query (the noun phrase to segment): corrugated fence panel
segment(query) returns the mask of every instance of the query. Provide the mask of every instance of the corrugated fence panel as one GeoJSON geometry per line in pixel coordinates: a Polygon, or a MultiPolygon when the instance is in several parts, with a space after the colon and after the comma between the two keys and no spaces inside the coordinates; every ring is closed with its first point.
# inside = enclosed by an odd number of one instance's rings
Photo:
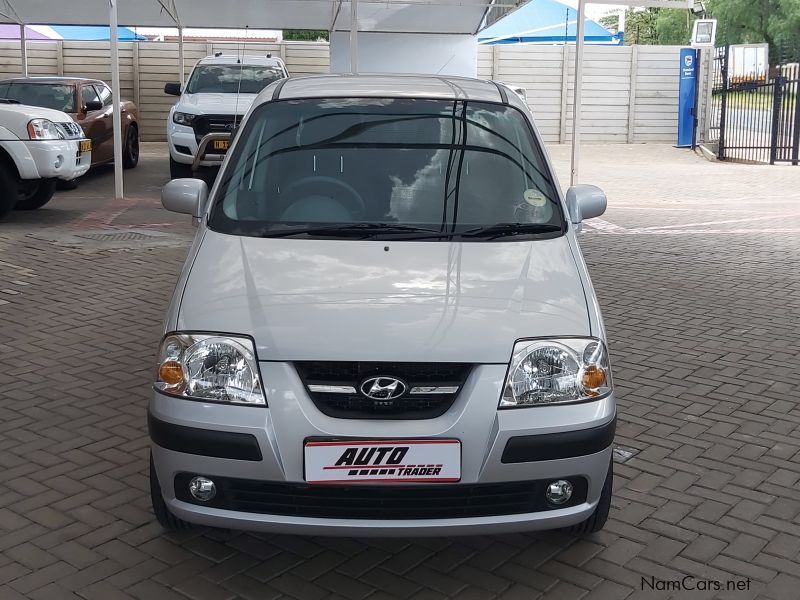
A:
{"type": "MultiPolygon", "coordinates": [[[[632,47],[586,46],[584,60],[582,113],[582,141],[642,141],[673,142],[677,134],[678,81],[679,46],[637,46],[635,54],[632,47]]],[[[570,141],[571,131],[574,67],[574,48],[568,48],[566,54],[563,46],[503,45],[478,47],[478,77],[495,80],[526,89],[528,102],[543,138],[549,142],[570,141]]],[[[134,51],[134,43],[124,42],[120,44],[120,74],[123,98],[138,100],[142,138],[146,141],[164,141],[166,115],[176,99],[163,93],[164,83],[178,80],[178,42],[138,42],[134,51]]],[[[28,41],[29,74],[34,75],[69,75],[110,80],[109,42],[45,41],[28,41]]],[[[186,76],[197,60],[215,52],[227,54],[271,54],[284,60],[290,73],[296,75],[329,72],[329,45],[323,42],[246,43],[212,42],[185,42],[184,47],[186,76]]],[[[20,76],[21,70],[19,41],[3,40],[0,44],[0,78],[20,76]]]]}
{"type": "Polygon", "coordinates": [[[678,110],[679,62],[680,46],[639,46],[638,51],[638,62],[635,76],[636,100],[633,124],[633,140],[637,142],[677,142],[678,110]]]}
{"type": "Polygon", "coordinates": [[[498,62],[490,70],[498,81],[525,89],[528,104],[535,117],[537,126],[544,140],[549,142],[558,141],[561,124],[561,87],[563,48],[556,46],[526,46],[500,45],[495,54],[498,62]]]}

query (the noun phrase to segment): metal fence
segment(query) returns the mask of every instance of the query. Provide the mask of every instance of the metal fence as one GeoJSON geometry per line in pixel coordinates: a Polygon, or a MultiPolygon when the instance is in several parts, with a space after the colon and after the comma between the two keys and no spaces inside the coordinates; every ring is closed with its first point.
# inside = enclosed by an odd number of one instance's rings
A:
{"type": "Polygon", "coordinates": [[[734,80],[730,77],[729,64],[730,52],[728,46],[716,49],[710,115],[709,142],[718,144],[717,156],[721,160],[726,160],[747,162],[800,164],[800,67],[796,63],[773,68],[767,78],[750,80],[734,80]]]}

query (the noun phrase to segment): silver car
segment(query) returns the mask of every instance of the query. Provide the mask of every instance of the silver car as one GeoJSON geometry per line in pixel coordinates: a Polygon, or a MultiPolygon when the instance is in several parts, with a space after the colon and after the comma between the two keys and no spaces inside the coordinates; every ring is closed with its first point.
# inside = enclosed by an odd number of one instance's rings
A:
{"type": "Polygon", "coordinates": [[[260,93],[235,136],[213,190],[194,178],[170,181],[161,193],[164,208],[193,216],[199,226],[167,314],[148,419],[152,447],[151,485],[154,513],[163,527],[179,528],[191,523],[237,529],[316,535],[365,536],[453,535],[564,528],[580,533],[599,530],[607,519],[612,491],[612,449],[616,412],[603,322],[576,236],[582,220],[603,214],[607,199],[597,187],[581,185],[562,193],[528,109],[519,96],[500,84],[470,79],[417,76],[318,76],[278,81],[260,93]]]}

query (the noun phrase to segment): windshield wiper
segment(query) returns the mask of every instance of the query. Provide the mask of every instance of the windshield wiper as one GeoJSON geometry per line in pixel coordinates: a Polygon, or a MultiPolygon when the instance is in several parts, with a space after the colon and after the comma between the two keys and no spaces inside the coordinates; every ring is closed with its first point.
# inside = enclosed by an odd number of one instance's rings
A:
{"type": "Polygon", "coordinates": [[[494,225],[467,230],[458,234],[462,237],[471,237],[492,239],[507,236],[560,232],[562,228],[558,225],[548,224],[520,223],[499,223],[494,225]]]}
{"type": "Polygon", "coordinates": [[[262,237],[288,237],[296,235],[323,236],[348,236],[352,235],[366,237],[377,234],[388,233],[424,233],[439,234],[443,237],[451,234],[434,229],[409,225],[382,223],[363,222],[350,224],[309,227],[303,227],[275,230],[268,230],[262,233],[262,237]]]}

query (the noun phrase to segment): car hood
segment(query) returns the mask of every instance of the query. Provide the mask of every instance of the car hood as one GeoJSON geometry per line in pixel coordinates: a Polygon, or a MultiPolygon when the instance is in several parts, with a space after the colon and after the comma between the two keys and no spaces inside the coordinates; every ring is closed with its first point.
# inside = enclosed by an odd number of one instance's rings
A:
{"type": "MultiPolygon", "coordinates": [[[[9,120],[15,123],[21,123],[25,134],[20,136],[27,139],[27,123],[33,119],[42,118],[59,123],[69,122],[72,120],[68,114],[57,110],[41,107],[29,105],[8,103],[7,104],[0,104],[0,114],[4,115],[6,120],[9,120]]],[[[3,124],[8,127],[7,123],[3,124]]]]}
{"type": "Polygon", "coordinates": [[[237,99],[237,94],[225,93],[200,93],[196,94],[184,94],[176,106],[176,110],[186,110],[189,112],[200,114],[233,114],[244,115],[249,109],[256,97],[256,94],[239,94],[237,99]]]}
{"type": "Polygon", "coordinates": [[[440,361],[483,363],[508,363],[515,340],[526,337],[590,335],[586,298],[567,238],[518,242],[436,242],[291,239],[240,237],[207,231],[191,269],[178,313],[177,329],[248,334],[255,338],[259,360],[301,360],[440,361]]]}

